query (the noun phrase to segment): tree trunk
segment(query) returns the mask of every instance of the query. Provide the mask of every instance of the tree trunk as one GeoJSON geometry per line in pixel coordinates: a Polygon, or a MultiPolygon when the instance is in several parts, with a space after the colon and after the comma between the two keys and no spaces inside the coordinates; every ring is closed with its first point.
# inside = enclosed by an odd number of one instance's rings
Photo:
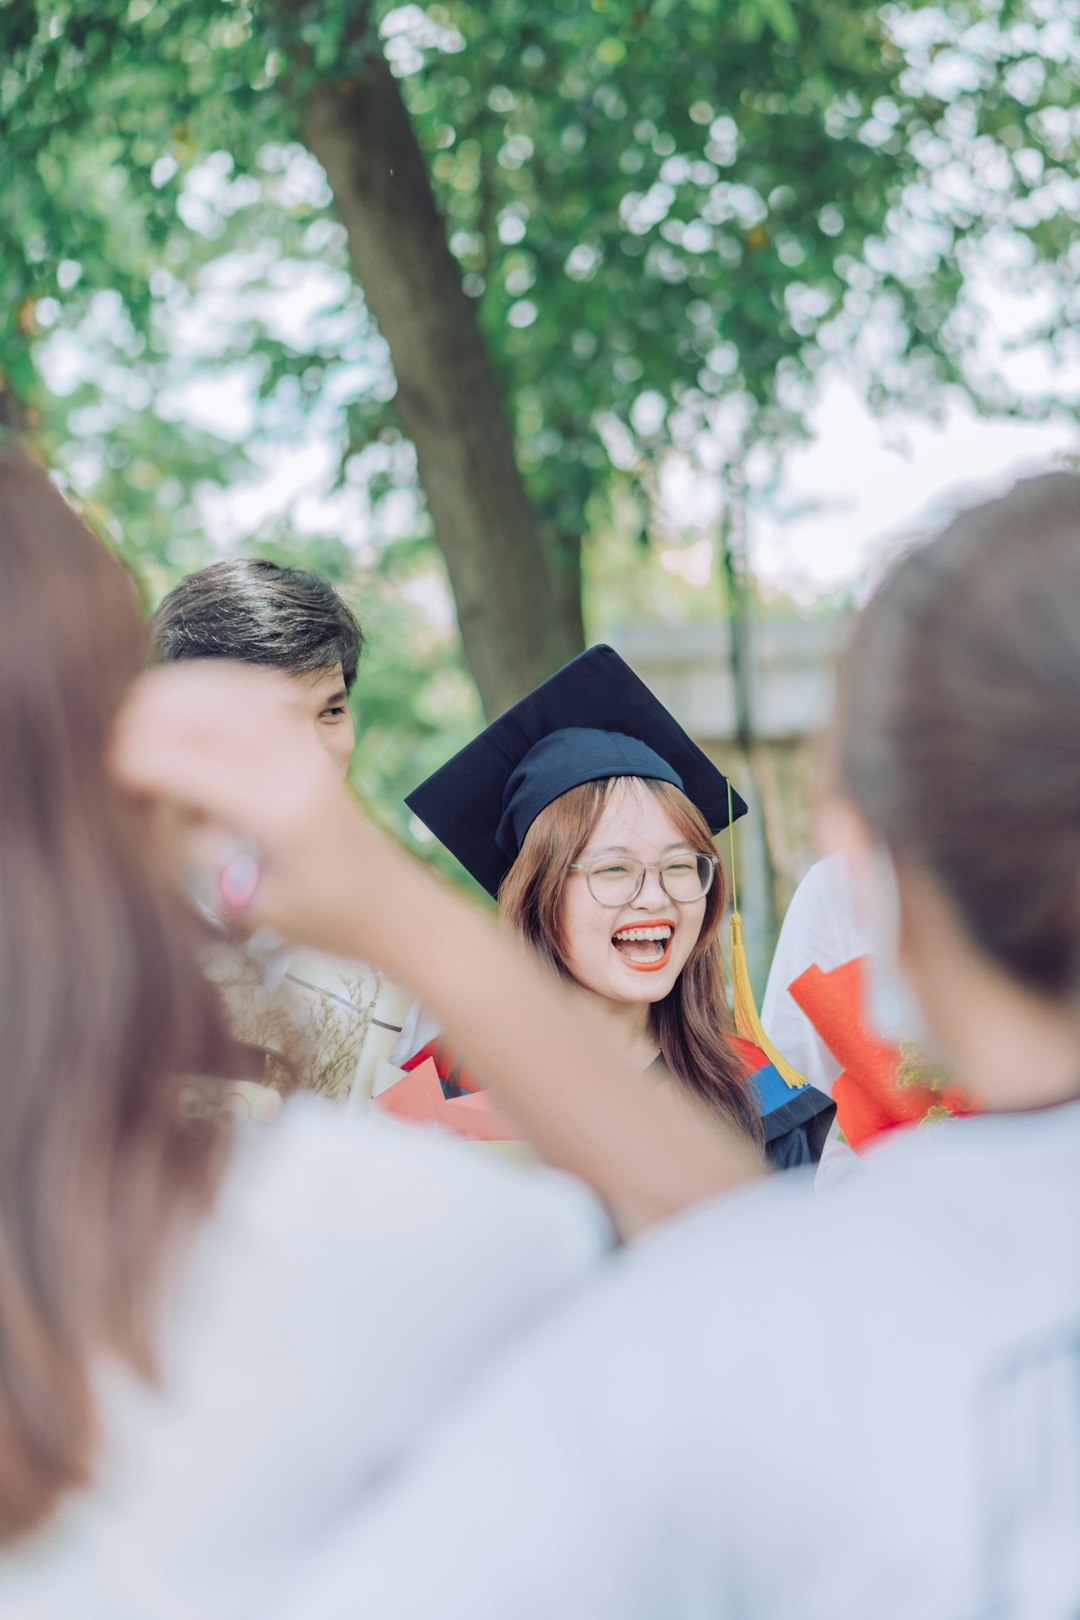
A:
{"type": "Polygon", "coordinates": [[[778,933],[776,871],[769,836],[769,817],[759,756],[752,695],[751,595],[745,503],[740,469],[730,467],[725,483],[720,532],[720,563],[730,603],[731,661],[735,698],[736,740],[745,762],[750,790],[746,795],[761,866],[761,894],[754,909],[760,919],[760,937],[755,943],[755,979],[763,990],[766,967],[774,949],[778,933]]]}
{"type": "Polygon", "coordinates": [[[33,425],[33,415],[15,395],[2,372],[0,372],[0,436],[7,434],[13,437],[21,437],[29,433],[33,425]]]}
{"type": "Polygon", "coordinates": [[[399,88],[380,52],[375,51],[357,77],[319,82],[308,94],[301,125],[304,141],[326,171],[365,300],[390,349],[398,386],[396,406],[404,430],[415,445],[421,481],[455,598],[465,654],[489,718],[502,711],[581,649],[580,604],[569,614],[560,602],[519,470],[503,398],[472,304],[462,289],[459,269],[448,247],[423,158],[399,88]]]}
{"type": "Polygon", "coordinates": [[[581,536],[541,524],[540,533],[556,603],[556,609],[573,638],[577,651],[584,647],[585,635],[582,594],[582,545],[581,536]]]}

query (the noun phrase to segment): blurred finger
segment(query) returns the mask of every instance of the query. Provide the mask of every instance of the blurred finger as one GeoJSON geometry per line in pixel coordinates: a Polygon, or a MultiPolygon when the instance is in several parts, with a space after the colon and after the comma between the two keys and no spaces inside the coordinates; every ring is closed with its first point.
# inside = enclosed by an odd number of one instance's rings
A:
{"type": "Polygon", "coordinates": [[[305,717],[294,683],[276,672],[214,661],[176,665],[144,675],[134,684],[115,721],[110,750],[111,769],[128,792],[156,799],[165,799],[248,832],[250,816],[289,815],[299,794],[320,790],[331,769],[305,717]]]}

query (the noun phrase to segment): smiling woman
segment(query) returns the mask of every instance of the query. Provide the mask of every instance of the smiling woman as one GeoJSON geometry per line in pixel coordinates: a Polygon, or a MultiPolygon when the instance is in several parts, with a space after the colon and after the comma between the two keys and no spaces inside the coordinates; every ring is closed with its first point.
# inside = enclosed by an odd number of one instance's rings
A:
{"type": "Polygon", "coordinates": [[[748,1065],[737,1045],[727,1004],[717,937],[727,889],[712,848],[708,822],[677,786],[656,778],[603,776],[570,789],[547,805],[533,822],[499,892],[503,917],[589,998],[609,1014],[614,1028],[643,1069],[666,1070],[715,1111],[761,1137],[758,1100],[745,1083],[748,1065]]]}
{"type": "Polygon", "coordinates": [[[410,806],[500,903],[501,916],[558,974],[609,1019],[612,1041],[631,1067],[674,1085],[750,1135],[778,1168],[817,1160],[833,1111],[830,1101],[810,1086],[789,1087],[760,1049],[734,1034],[718,938],[727,889],[712,837],[747,808],[722,775],[616,653],[601,645],[576,659],[498,720],[408,798],[410,806]]]}

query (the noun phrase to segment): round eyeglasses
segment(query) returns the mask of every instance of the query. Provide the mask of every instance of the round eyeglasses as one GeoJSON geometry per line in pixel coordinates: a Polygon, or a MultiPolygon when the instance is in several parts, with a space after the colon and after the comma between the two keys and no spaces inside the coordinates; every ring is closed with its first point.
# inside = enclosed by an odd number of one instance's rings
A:
{"type": "Polygon", "coordinates": [[[690,903],[703,898],[711,888],[719,858],[716,854],[690,853],[675,856],[658,863],[645,863],[633,857],[605,857],[592,862],[570,865],[569,871],[584,872],[590,894],[600,905],[618,907],[631,903],[641,893],[647,871],[657,871],[663,892],[675,902],[690,903]]]}

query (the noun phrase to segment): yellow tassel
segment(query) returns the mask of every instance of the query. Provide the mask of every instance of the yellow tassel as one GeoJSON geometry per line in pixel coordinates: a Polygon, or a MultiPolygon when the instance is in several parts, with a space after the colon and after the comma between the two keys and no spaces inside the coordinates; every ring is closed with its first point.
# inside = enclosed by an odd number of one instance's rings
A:
{"type": "Polygon", "coordinates": [[[736,1031],[739,1036],[755,1044],[763,1051],[787,1085],[794,1090],[808,1085],[806,1077],[797,1071],[781,1056],[764,1031],[754,1000],[742,933],[742,920],[737,908],[731,785],[728,781],[729,839],[731,857],[732,911],[730,919],[733,1004],[736,1031]]]}
{"type": "Polygon", "coordinates": [[[735,1024],[737,1035],[755,1044],[764,1052],[788,1086],[794,1089],[801,1088],[808,1083],[805,1077],[793,1068],[779,1053],[769,1039],[761,1024],[754,1000],[743,941],[741,915],[734,910],[730,918],[731,940],[731,967],[735,1024]]]}

